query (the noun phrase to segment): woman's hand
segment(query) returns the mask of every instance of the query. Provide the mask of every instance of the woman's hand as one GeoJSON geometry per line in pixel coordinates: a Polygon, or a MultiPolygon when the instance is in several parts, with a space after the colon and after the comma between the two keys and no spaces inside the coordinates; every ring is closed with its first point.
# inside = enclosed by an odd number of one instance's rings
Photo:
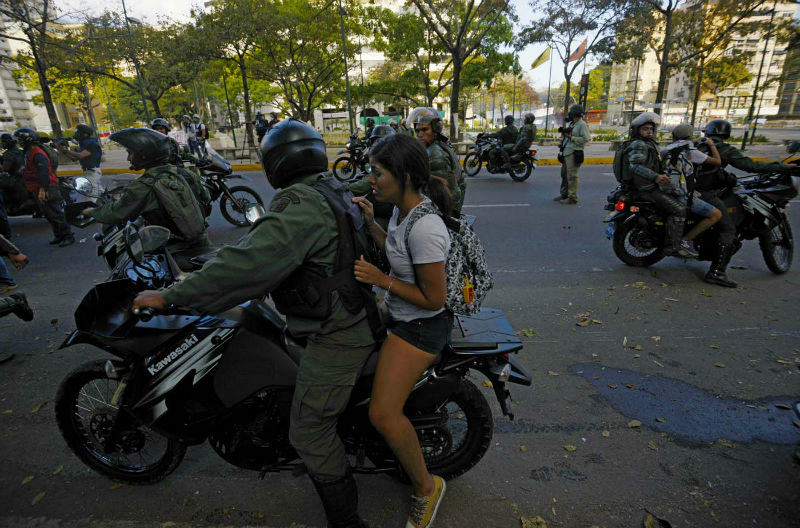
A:
{"type": "Polygon", "coordinates": [[[387,285],[390,281],[389,277],[379,270],[377,267],[366,261],[362,255],[360,259],[356,260],[354,264],[354,273],[356,280],[360,282],[378,286],[384,289],[387,289],[387,285]]]}
{"type": "Polygon", "coordinates": [[[366,222],[368,226],[372,226],[375,222],[374,213],[374,206],[369,200],[364,197],[353,197],[351,202],[358,204],[361,209],[364,216],[366,222]]]}
{"type": "Polygon", "coordinates": [[[162,309],[166,307],[167,303],[163,297],[161,292],[156,290],[146,290],[139,293],[133,302],[132,309],[147,307],[158,309],[162,309]]]}

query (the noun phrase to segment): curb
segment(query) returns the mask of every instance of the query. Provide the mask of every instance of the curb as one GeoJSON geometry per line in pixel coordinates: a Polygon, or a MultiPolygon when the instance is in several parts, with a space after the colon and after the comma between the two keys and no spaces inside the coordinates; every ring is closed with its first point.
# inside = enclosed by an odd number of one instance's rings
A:
{"type": "MultiPolygon", "coordinates": [[[[583,164],[588,165],[612,165],[614,157],[591,157],[585,158],[583,164]]],[[[104,174],[140,174],[145,171],[134,171],[129,169],[117,168],[101,169],[104,174]]],[[[232,169],[236,171],[257,171],[262,169],[261,164],[240,164],[238,165],[232,165],[232,169]]],[[[537,165],[544,166],[548,166],[561,165],[556,158],[546,158],[537,160],[537,165]]],[[[57,171],[57,175],[70,176],[75,176],[84,174],[82,170],[74,169],[62,170],[57,171]]],[[[775,161],[770,158],[756,157],[752,157],[753,161],[775,161]]],[[[329,163],[329,169],[333,164],[329,163]]]]}

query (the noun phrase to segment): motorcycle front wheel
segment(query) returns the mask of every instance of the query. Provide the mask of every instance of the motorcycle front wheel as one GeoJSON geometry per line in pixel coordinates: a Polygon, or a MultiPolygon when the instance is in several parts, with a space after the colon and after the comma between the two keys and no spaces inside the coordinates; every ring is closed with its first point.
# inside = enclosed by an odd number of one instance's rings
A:
{"type": "Polygon", "coordinates": [[[232,186],[229,190],[233,200],[230,199],[227,193],[222,195],[219,205],[223,217],[230,223],[236,226],[243,227],[251,225],[246,217],[247,207],[251,204],[258,204],[263,206],[263,202],[260,196],[253,190],[245,186],[232,186]]]}
{"type": "Polygon", "coordinates": [[[663,248],[658,245],[647,247],[643,245],[644,239],[650,239],[653,235],[647,232],[635,221],[629,221],[617,226],[614,232],[613,239],[613,248],[616,255],[622,262],[631,266],[640,267],[647,267],[663,259],[663,248]]]}
{"type": "Polygon", "coordinates": [[[470,177],[476,176],[479,172],[481,168],[482,164],[479,154],[476,152],[472,152],[467,154],[463,162],[463,169],[465,174],[470,177]]]}
{"type": "Polygon", "coordinates": [[[521,182],[529,178],[531,174],[533,169],[532,164],[530,160],[524,160],[524,161],[513,165],[509,174],[513,181],[521,182]]]}
{"type": "Polygon", "coordinates": [[[346,183],[354,179],[356,174],[356,165],[350,157],[341,157],[336,159],[333,165],[332,170],[335,177],[340,181],[346,183]]]}
{"type": "Polygon", "coordinates": [[[56,420],[61,433],[70,449],[87,465],[94,470],[113,479],[131,484],[151,484],[162,480],[178,466],[184,457],[186,449],[185,445],[177,441],[167,439],[149,428],[135,424],[120,433],[118,443],[111,452],[105,450],[105,444],[115,420],[119,407],[111,400],[119,385],[119,380],[110,379],[104,371],[104,360],[87,362],[68,375],[59,388],[55,402],[56,420]]]}
{"type": "Polygon", "coordinates": [[[782,222],[771,230],[759,237],[759,244],[763,257],[768,268],[775,274],[785,274],[791,267],[793,256],[793,238],[791,228],[785,217],[782,222]]]}

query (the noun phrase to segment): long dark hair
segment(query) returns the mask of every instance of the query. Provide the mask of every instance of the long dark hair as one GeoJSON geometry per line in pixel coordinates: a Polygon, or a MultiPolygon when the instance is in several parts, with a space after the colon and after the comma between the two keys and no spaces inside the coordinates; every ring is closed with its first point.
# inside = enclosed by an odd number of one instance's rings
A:
{"type": "Polygon", "coordinates": [[[413,189],[426,195],[448,219],[452,215],[452,200],[447,183],[444,179],[430,175],[429,160],[427,152],[421,141],[404,134],[394,134],[385,137],[373,145],[370,154],[370,160],[383,166],[399,182],[401,189],[405,190],[406,181],[405,174],[410,175],[410,183],[413,189]]]}

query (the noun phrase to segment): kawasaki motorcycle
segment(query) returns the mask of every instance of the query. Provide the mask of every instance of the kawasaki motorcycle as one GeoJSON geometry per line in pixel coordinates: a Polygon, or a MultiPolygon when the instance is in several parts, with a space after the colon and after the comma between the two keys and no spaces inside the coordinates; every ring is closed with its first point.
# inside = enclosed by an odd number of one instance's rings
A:
{"type": "Polygon", "coordinates": [[[366,144],[359,138],[358,134],[352,134],[344,149],[337,153],[337,157],[333,164],[332,169],[334,176],[339,180],[343,182],[349,182],[355,180],[359,177],[359,171],[364,174],[369,174],[371,170],[366,144]]]}
{"type": "Polygon", "coordinates": [[[502,174],[507,173],[515,181],[524,181],[529,178],[536,166],[536,150],[530,148],[523,153],[510,154],[510,170],[505,168],[502,153],[502,145],[499,139],[479,134],[476,140],[465,157],[463,163],[463,168],[466,175],[471,177],[477,175],[484,163],[489,174],[502,174]]]}
{"type": "MultiPolygon", "coordinates": [[[[59,387],[55,402],[56,421],[67,444],[87,466],[113,479],[134,484],[150,484],[167,477],[181,462],[188,447],[207,441],[221,458],[236,466],[262,473],[303,469],[288,439],[290,407],[303,346],[289,334],[280,315],[263,300],[252,300],[218,315],[205,315],[177,307],[157,313],[147,310],[131,313],[131,303],[139,290],[166,286],[181,277],[163,246],[170,231],[152,225],[139,230],[130,224],[124,228],[124,250],[129,263],[125,277],[97,285],[86,294],[75,312],[76,330],[63,342],[62,348],[89,343],[114,357],[86,362],[66,376],[59,387]]],[[[405,409],[416,430],[429,470],[449,480],[464,473],[480,461],[490,446],[493,430],[492,412],[482,392],[470,380],[472,370],[487,376],[504,415],[514,419],[507,382],[531,386],[531,378],[513,356],[523,347],[501,310],[485,309],[473,317],[456,317],[452,340],[437,363],[424,373],[415,385],[405,409]]],[[[338,432],[351,458],[353,471],[360,473],[389,473],[403,479],[402,469],[380,434],[372,427],[368,415],[373,377],[377,360],[377,351],[366,363],[351,396],[349,406],[339,419],[338,432]]]]}
{"type": "MultiPolygon", "coordinates": [[[[787,174],[758,174],[739,179],[736,187],[722,190],[718,196],[725,204],[736,226],[735,252],[740,249],[744,240],[758,239],[763,258],[768,268],[775,274],[784,274],[790,269],[793,258],[793,236],[786,210],[790,201],[800,193],[800,177],[787,174]]],[[[605,235],[613,241],[614,252],[621,261],[632,266],[650,266],[664,258],[665,225],[666,217],[652,202],[638,198],[636,193],[619,187],[608,196],[607,210],[611,211],[603,221],[608,224],[605,235]]],[[[697,237],[694,241],[700,260],[713,260],[716,250],[715,225],[697,237]]],[[[689,230],[704,218],[690,212],[687,217],[685,232],[689,230]]],[[[800,151],[800,142],[795,141],[789,149],[791,153],[800,151]]]]}
{"type": "MultiPolygon", "coordinates": [[[[217,153],[211,146],[206,143],[207,156],[196,161],[196,166],[199,171],[204,185],[208,188],[212,202],[219,200],[219,208],[222,215],[231,225],[243,227],[250,225],[246,217],[247,207],[252,204],[257,204],[263,206],[263,200],[256,191],[245,185],[228,186],[226,180],[235,179],[250,180],[247,176],[233,173],[230,163],[217,153]]],[[[211,203],[203,205],[207,217],[211,213],[211,203]]]]}

